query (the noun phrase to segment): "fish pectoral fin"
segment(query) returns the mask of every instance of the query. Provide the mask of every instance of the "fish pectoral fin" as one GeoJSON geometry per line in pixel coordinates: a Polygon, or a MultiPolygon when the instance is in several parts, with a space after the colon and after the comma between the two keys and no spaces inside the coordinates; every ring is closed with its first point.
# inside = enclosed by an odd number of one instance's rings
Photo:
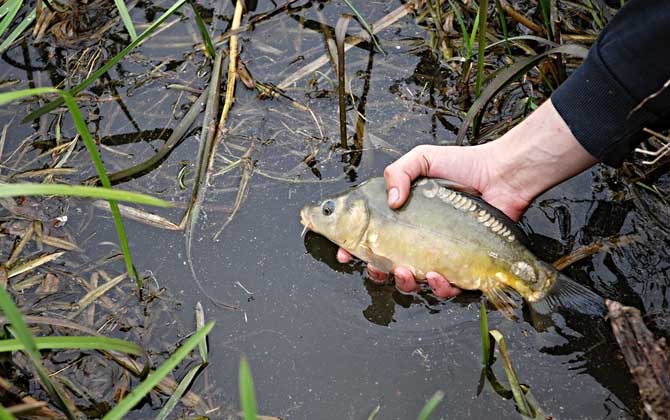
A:
{"type": "Polygon", "coordinates": [[[561,308],[596,317],[604,316],[607,311],[604,298],[582,285],[563,274],[559,273],[555,282],[552,286],[545,294],[543,298],[531,303],[532,309],[541,314],[547,314],[561,308]]]}
{"type": "Polygon", "coordinates": [[[366,247],[364,248],[365,256],[365,261],[372,265],[376,268],[386,273],[390,273],[393,270],[394,266],[393,262],[389,259],[385,257],[375,254],[370,248],[366,247]]]}
{"type": "Polygon", "coordinates": [[[516,303],[506,292],[504,287],[495,286],[490,288],[482,289],[482,291],[487,298],[495,307],[501,311],[506,318],[511,319],[516,319],[516,317],[513,310],[519,306],[516,303]]]}

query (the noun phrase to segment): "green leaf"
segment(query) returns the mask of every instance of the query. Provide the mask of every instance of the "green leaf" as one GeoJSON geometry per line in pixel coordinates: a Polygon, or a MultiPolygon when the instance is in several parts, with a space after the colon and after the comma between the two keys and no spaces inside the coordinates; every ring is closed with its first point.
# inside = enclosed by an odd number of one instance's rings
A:
{"type": "Polygon", "coordinates": [[[372,28],[366,20],[354,6],[350,0],[343,0],[345,3],[356,17],[359,23],[365,30],[370,36],[374,44],[378,50],[384,54],[386,54],[384,50],[380,44],[372,28]]]}
{"type": "Polygon", "coordinates": [[[210,58],[214,58],[216,54],[212,41],[206,26],[196,7],[194,0],[189,0],[189,3],[191,6],[195,16],[196,24],[198,28],[202,38],[205,46],[205,50],[207,54],[210,58]]]}
{"type": "Polygon", "coordinates": [[[202,328],[197,331],[185,341],[183,345],[176,350],[157,370],[149,374],[147,378],[111,410],[104,416],[103,420],[120,420],[136,405],[165,377],[172,372],[173,369],[197,346],[201,339],[209,333],[214,325],[214,321],[210,321],[202,328]]]}
{"type": "Polygon", "coordinates": [[[9,0],[7,3],[8,9],[7,13],[0,22],[0,37],[4,35],[5,32],[11,23],[21,7],[24,1],[20,0],[9,0]]]}
{"type": "Polygon", "coordinates": [[[76,186],[57,184],[13,183],[15,184],[8,184],[0,183],[0,197],[35,196],[39,195],[62,196],[70,196],[88,198],[95,198],[109,200],[121,201],[160,207],[171,207],[170,203],[163,200],[139,193],[105,188],[85,186],[76,186]]]}
{"type": "Polygon", "coordinates": [[[49,87],[42,87],[40,88],[26,89],[7,92],[0,93],[0,106],[4,105],[8,103],[25,97],[41,95],[51,93],[57,94],[61,94],[63,92],[57,88],[49,87]]]}
{"type": "Polygon", "coordinates": [[[491,345],[489,331],[486,308],[483,300],[480,306],[480,330],[482,342],[482,362],[484,366],[489,366],[491,362],[491,345]]]}
{"type": "Polygon", "coordinates": [[[131,38],[131,40],[137,40],[137,34],[132,21],[128,10],[123,0],[114,0],[116,6],[123,23],[131,38]]]}
{"type": "MultiPolygon", "coordinates": [[[[103,187],[108,189],[112,189],[111,183],[108,177],[102,161],[94,141],[88,129],[85,121],[72,95],[66,92],[61,93],[73,119],[76,128],[82,139],[93,162],[103,187]]],[[[142,287],[141,278],[134,266],[124,226],[118,204],[112,200],[108,200],[115,225],[120,246],[123,253],[127,271],[135,279],[138,289],[142,287]]]]}
{"type": "Polygon", "coordinates": [[[501,90],[510,83],[514,81],[551,54],[555,54],[562,53],[584,58],[589,53],[586,48],[576,45],[569,44],[556,47],[537,55],[520,59],[515,63],[499,71],[497,75],[485,88],[481,94],[475,101],[470,108],[459,130],[456,140],[456,145],[461,145],[469,128],[477,116],[486,106],[491,99],[501,90]]]}
{"type": "Polygon", "coordinates": [[[34,8],[19,24],[0,45],[0,54],[4,53],[10,46],[26,29],[35,19],[36,15],[36,11],[34,8]]]}
{"type": "MultiPolygon", "coordinates": [[[[111,59],[82,82],[67,92],[74,97],[89,86],[135,48],[139,45],[165,21],[169,17],[184,4],[187,0],[177,0],[174,5],[165,12],[160,17],[134,40],[120,52],[111,59]]],[[[53,101],[46,105],[32,112],[21,121],[24,122],[35,120],[42,115],[51,111],[64,103],[64,98],[53,101]]]]}
{"type": "Polygon", "coordinates": [[[257,412],[255,394],[253,380],[248,362],[245,357],[242,357],[240,362],[239,373],[239,384],[240,402],[244,420],[257,420],[257,412]]]}
{"type": "Polygon", "coordinates": [[[122,21],[132,40],[134,41],[138,37],[128,10],[123,0],[114,0],[116,6],[122,21]]]}
{"type": "MultiPolygon", "coordinates": [[[[116,351],[139,356],[144,354],[143,348],[133,343],[124,340],[98,336],[54,336],[50,337],[34,337],[37,350],[55,349],[96,350],[116,351]]],[[[5,340],[0,340],[0,352],[8,352],[21,350],[25,350],[25,347],[21,341],[17,339],[7,339],[5,340]]]]}
{"type": "Polygon", "coordinates": [[[40,356],[36,343],[21,314],[4,288],[0,286],[0,308],[11,325],[14,332],[17,338],[23,345],[25,349],[24,351],[30,358],[40,378],[42,385],[58,407],[63,411],[70,420],[74,420],[74,416],[63,395],[61,390],[52,382],[46,370],[41,363],[40,356]]]}
{"type": "Polygon", "coordinates": [[[12,413],[0,404],[0,420],[16,420],[12,413]]]}
{"type": "Polygon", "coordinates": [[[426,403],[418,415],[417,420],[427,420],[443,399],[445,395],[443,391],[437,391],[426,403]]]}
{"type": "Polygon", "coordinates": [[[193,381],[197,374],[205,365],[204,363],[201,363],[192,368],[184,377],[167,402],[156,417],[155,420],[165,420],[172,411],[188,388],[193,381]]]}

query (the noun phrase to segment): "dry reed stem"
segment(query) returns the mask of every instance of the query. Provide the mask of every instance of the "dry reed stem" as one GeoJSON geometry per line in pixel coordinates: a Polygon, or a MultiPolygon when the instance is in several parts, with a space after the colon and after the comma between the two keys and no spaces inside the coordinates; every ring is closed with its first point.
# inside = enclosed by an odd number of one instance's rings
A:
{"type": "MultiPolygon", "coordinates": [[[[297,81],[305,77],[329,62],[328,54],[324,54],[318,58],[286,78],[276,86],[283,90],[287,88],[297,81]]],[[[399,7],[381,19],[375,22],[372,26],[374,35],[390,26],[411,12],[414,8],[410,3],[399,7]]],[[[345,52],[362,42],[371,40],[369,34],[364,30],[355,35],[346,39],[344,49],[345,52]]]]}

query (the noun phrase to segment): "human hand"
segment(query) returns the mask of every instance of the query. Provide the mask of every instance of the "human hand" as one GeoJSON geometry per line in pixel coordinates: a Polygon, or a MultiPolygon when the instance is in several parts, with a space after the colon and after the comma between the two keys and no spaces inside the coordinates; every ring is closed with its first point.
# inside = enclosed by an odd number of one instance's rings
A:
{"type": "MultiPolygon", "coordinates": [[[[386,168],[384,172],[387,188],[389,206],[394,209],[402,206],[407,199],[412,181],[420,176],[443,178],[471,187],[480,192],[483,199],[503,212],[513,220],[518,221],[535,197],[555,185],[577,174],[596,163],[595,159],[583,149],[553,106],[551,101],[547,101],[521,123],[494,142],[470,147],[424,145],[416,147],[386,168]]],[[[461,291],[438,273],[429,271],[426,275],[426,280],[435,296],[446,298],[458,295],[461,291]]],[[[403,292],[409,293],[417,291],[419,287],[410,268],[398,267],[393,270],[396,287],[403,292]]],[[[368,264],[368,272],[372,281],[384,283],[389,275],[368,264]]],[[[339,248],[337,255],[338,262],[346,263],[353,258],[346,250],[339,248]]]]}

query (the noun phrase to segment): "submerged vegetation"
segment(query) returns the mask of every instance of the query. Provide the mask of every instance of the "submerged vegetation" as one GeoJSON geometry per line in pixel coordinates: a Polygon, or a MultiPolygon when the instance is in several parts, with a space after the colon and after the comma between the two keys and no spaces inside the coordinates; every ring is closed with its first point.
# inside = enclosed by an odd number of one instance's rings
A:
{"type": "MultiPolygon", "coordinates": [[[[584,56],[614,9],[589,0],[558,5],[556,1],[417,0],[395,5],[374,21],[368,15],[375,11],[357,1],[335,2],[336,17],[322,12],[327,1],[285,1],[255,13],[252,2],[202,4],[195,0],[177,0],[158,5],[139,2],[7,1],[0,7],[0,49],[6,61],[22,54],[28,80],[0,79],[4,127],[0,136],[0,203],[2,207],[3,261],[0,270],[0,366],[0,418],[171,418],[196,415],[214,418],[274,419],[259,415],[249,361],[240,359],[238,380],[239,404],[218,402],[207,377],[211,355],[207,337],[215,328],[198,302],[195,327],[180,325],[181,304],[136,257],[144,249],[132,246],[136,229],[127,229],[129,219],[162,230],[183,232],[184,260],[192,276],[181,280],[186,291],[194,281],[212,306],[242,312],[239,303],[224,303],[203,285],[192,247],[206,237],[231,245],[225,230],[242,212],[254,179],[293,186],[332,183],[370,174],[371,151],[395,158],[411,144],[404,140],[390,142],[373,133],[390,133],[398,125],[424,112],[432,115],[431,135],[436,142],[479,144],[494,139],[547,98],[584,56]],[[388,90],[405,104],[406,115],[384,115],[373,123],[370,114],[387,112],[384,101],[370,105],[373,65],[398,49],[426,64],[408,79],[395,81],[388,90]],[[285,53],[252,34],[278,20],[276,33],[290,32],[296,45],[304,31],[318,35],[319,44],[288,60],[285,53]],[[146,130],[136,121],[125,102],[131,103],[173,128],[146,130]],[[182,34],[169,40],[182,50],[182,56],[165,55],[160,45],[142,51],[146,41],[160,42],[179,26],[182,34]],[[103,233],[91,242],[104,223],[94,217],[94,207],[111,212],[117,243],[103,233]],[[112,125],[122,116],[133,135],[102,134],[101,123],[112,125]],[[162,146],[125,150],[116,146],[162,140],[162,146]],[[62,228],[69,216],[80,221],[77,236],[62,228]],[[411,20],[422,31],[407,36],[399,22],[411,20]],[[167,99],[170,92],[169,121],[153,105],[167,99]],[[117,202],[168,208],[161,215],[117,202]],[[49,76],[37,75],[29,54],[35,54],[49,76]],[[173,153],[181,157],[175,175],[166,171],[173,153]],[[143,104],[132,98],[153,90],[160,92],[143,104]],[[410,79],[422,88],[414,93],[404,84],[410,79]],[[354,16],[358,24],[354,36],[349,22],[354,16]],[[226,193],[225,208],[215,204],[226,193]],[[317,15],[318,21],[307,19],[307,12],[317,15]]],[[[501,330],[489,330],[485,306],[480,307],[483,368],[478,391],[487,383],[525,418],[546,418],[527,386],[519,382],[501,330]],[[493,370],[502,364],[510,389],[500,383],[493,370]],[[502,362],[496,365],[494,346],[502,362]]],[[[667,204],[667,192],[653,183],[667,167],[670,139],[662,133],[649,132],[655,138],[637,152],[646,159],[632,162],[625,169],[638,197],[647,193],[667,204]]],[[[448,392],[437,391],[424,404],[421,395],[411,396],[423,405],[417,419],[429,419],[441,407],[448,392]]],[[[567,265],[629,241],[603,241],[566,260],[567,265]]],[[[240,287],[250,303],[255,297],[239,280],[222,282],[221,288],[240,287]]],[[[382,408],[378,405],[367,418],[375,418],[382,408]]]]}

